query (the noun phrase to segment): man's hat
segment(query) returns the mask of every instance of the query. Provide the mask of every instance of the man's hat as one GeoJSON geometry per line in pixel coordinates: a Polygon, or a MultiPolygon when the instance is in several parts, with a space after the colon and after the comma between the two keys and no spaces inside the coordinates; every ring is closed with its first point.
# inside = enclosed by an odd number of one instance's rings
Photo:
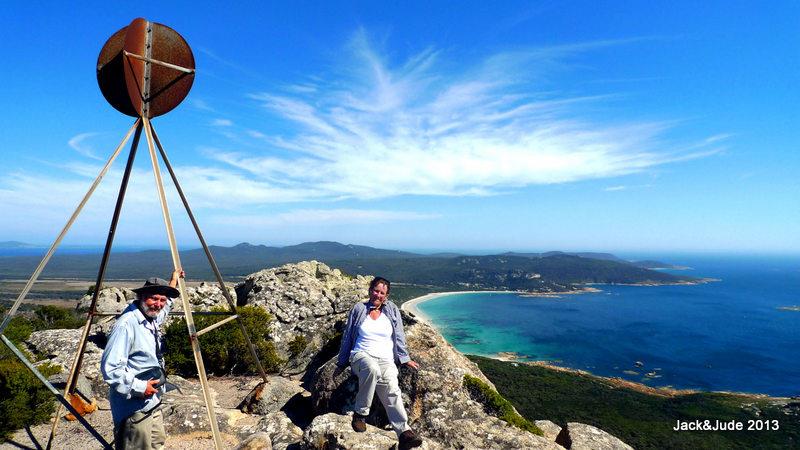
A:
{"type": "Polygon", "coordinates": [[[143,286],[134,290],[132,290],[138,294],[146,297],[152,295],[157,294],[166,296],[170,298],[176,298],[180,296],[180,292],[176,289],[170,286],[168,282],[161,278],[153,277],[146,280],[143,286]]]}

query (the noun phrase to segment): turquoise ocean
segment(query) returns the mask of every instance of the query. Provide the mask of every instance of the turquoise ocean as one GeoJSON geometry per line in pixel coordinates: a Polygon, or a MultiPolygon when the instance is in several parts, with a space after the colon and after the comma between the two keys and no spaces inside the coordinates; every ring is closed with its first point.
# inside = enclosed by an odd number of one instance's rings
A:
{"type": "Polygon", "coordinates": [[[562,296],[558,298],[536,297],[507,293],[450,294],[419,304],[419,309],[428,316],[448,341],[463,353],[492,356],[500,352],[516,352],[522,360],[543,360],[561,366],[588,371],[596,375],[618,377],[652,386],[666,386],[714,391],[734,391],[786,396],[800,396],[800,312],[779,308],[800,304],[800,258],[780,256],[706,255],[666,255],[654,259],[692,268],[671,273],[721,280],[700,285],[644,286],[596,285],[602,292],[562,296]]]}

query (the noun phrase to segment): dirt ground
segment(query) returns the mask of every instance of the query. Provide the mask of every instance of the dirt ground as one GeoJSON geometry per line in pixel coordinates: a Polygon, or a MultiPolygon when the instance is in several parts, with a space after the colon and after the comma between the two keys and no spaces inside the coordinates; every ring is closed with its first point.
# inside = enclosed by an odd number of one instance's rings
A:
{"type": "MultiPolygon", "coordinates": [[[[234,411],[243,398],[262,380],[258,377],[209,377],[209,383],[216,396],[215,409],[218,414],[224,411],[234,411]]],[[[86,450],[103,449],[102,445],[78,422],[60,419],[58,430],[51,449],[86,450]]],[[[52,425],[52,421],[15,432],[8,441],[0,443],[0,449],[41,449],[46,448],[52,425]]],[[[215,449],[210,430],[199,431],[188,434],[168,435],[165,448],[180,450],[194,450],[215,449]]],[[[98,402],[98,410],[84,417],[110,443],[113,439],[113,423],[107,399],[98,402]]],[[[235,448],[239,442],[238,437],[223,433],[222,437],[225,448],[235,448]]]]}

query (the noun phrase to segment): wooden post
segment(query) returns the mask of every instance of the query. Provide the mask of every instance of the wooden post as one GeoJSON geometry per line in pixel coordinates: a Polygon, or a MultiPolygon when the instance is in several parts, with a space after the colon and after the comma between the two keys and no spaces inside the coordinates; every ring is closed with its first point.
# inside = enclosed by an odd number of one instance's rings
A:
{"type": "MultiPolygon", "coordinates": [[[[185,208],[192,224],[201,243],[210,265],[216,277],[224,297],[225,297],[233,314],[238,314],[236,304],[231,297],[229,292],[225,285],[223,278],[213,257],[190,207],[183,191],[155,130],[151,128],[155,142],[162,158],[185,208]]],[[[253,345],[243,321],[240,317],[237,321],[259,372],[264,382],[269,382],[266,373],[261,363],[254,345],[253,345]]]]}
{"type": "MultiPolygon", "coordinates": [[[[213,400],[211,397],[197,334],[191,312],[191,306],[186,293],[185,282],[183,278],[178,278],[178,285],[184,310],[186,323],[202,389],[207,408],[208,415],[215,444],[217,450],[222,450],[223,447],[214,410],[213,400]]],[[[157,189],[170,247],[174,267],[176,270],[181,268],[181,264],[162,179],[153,141],[151,124],[148,118],[143,118],[145,132],[157,189]]]]}
{"type": "MultiPolygon", "coordinates": [[[[142,123],[137,119],[136,124],[136,131],[120,187],[104,251],[96,281],[95,288],[87,318],[66,384],[64,395],[66,397],[70,396],[74,389],[82,363],[85,348],[95,311],[96,304],[104,277],[117,226],[136,152],[142,129],[142,123]]],[[[56,411],[56,419],[53,423],[47,446],[47,450],[51,448],[57,429],[61,412],[60,404],[56,411]]]]}

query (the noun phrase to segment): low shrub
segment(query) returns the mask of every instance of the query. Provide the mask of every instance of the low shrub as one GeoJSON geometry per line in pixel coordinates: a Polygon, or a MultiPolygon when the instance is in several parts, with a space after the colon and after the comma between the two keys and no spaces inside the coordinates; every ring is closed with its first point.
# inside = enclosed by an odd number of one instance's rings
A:
{"type": "Polygon", "coordinates": [[[308,341],[306,337],[302,334],[298,334],[295,338],[290,341],[288,345],[288,349],[291,357],[295,357],[300,354],[305,350],[308,345],[308,341]]]}
{"type": "Polygon", "coordinates": [[[487,384],[478,378],[465,373],[463,382],[472,399],[482,404],[487,413],[495,416],[516,427],[540,436],[544,436],[542,430],[534,424],[517,413],[510,402],[503,397],[496,391],[487,384]]]}
{"type": "MultiPolygon", "coordinates": [[[[25,427],[48,421],[55,410],[55,398],[45,386],[20,362],[12,357],[0,360],[0,437],[5,438],[13,431],[25,427]]],[[[61,371],[61,367],[54,365],[45,364],[38,366],[38,369],[46,378],[61,371]]]]}
{"type": "MultiPolygon", "coordinates": [[[[238,324],[233,321],[199,337],[200,345],[206,372],[215,375],[244,374],[257,374],[257,367],[238,324]]],[[[269,324],[274,318],[262,308],[251,306],[245,306],[237,309],[259,357],[260,361],[266,372],[276,372],[285,361],[278,356],[271,338],[269,324]]],[[[197,376],[197,370],[184,319],[176,320],[167,327],[164,337],[164,353],[167,372],[184,376],[197,376]]],[[[195,328],[199,331],[225,318],[227,316],[195,316],[195,328]]],[[[218,307],[211,311],[228,311],[222,307],[218,307]]]]}

